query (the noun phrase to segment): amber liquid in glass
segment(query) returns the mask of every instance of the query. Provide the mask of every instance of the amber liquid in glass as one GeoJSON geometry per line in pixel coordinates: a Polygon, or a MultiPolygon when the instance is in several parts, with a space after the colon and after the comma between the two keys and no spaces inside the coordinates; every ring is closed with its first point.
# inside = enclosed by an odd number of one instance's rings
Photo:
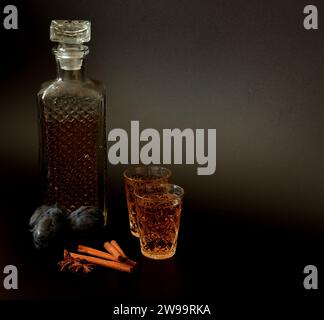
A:
{"type": "Polygon", "coordinates": [[[176,250],[182,205],[182,201],[174,197],[174,195],[166,194],[163,195],[159,194],[149,194],[150,199],[137,199],[137,221],[139,229],[142,254],[153,259],[165,259],[173,256],[176,250]]]}
{"type": "Polygon", "coordinates": [[[41,120],[42,128],[42,150],[44,162],[43,164],[46,178],[46,203],[52,204],[57,203],[66,210],[70,212],[82,206],[92,206],[104,209],[103,178],[105,175],[105,170],[104,155],[106,148],[101,144],[100,137],[104,131],[100,122],[98,100],[82,97],[73,97],[63,96],[61,97],[47,100],[42,106],[41,120]]]}
{"type": "Polygon", "coordinates": [[[168,178],[163,178],[156,176],[148,176],[132,175],[132,180],[128,179],[125,180],[125,190],[127,201],[127,205],[129,214],[130,228],[131,233],[135,236],[138,237],[139,235],[136,216],[135,190],[139,185],[143,184],[148,185],[146,186],[157,184],[155,183],[167,182],[168,178]]]}

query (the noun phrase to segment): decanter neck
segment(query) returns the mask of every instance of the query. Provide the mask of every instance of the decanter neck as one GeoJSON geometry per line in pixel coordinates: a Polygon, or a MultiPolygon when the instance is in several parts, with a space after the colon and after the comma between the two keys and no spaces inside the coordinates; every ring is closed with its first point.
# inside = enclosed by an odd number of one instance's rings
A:
{"type": "Polygon", "coordinates": [[[89,51],[87,46],[82,45],[66,44],[59,44],[58,47],[53,49],[53,52],[55,55],[57,63],[57,75],[58,79],[63,80],[83,80],[85,76],[84,69],[84,59],[86,55],[87,55],[89,51]]]}
{"type": "Polygon", "coordinates": [[[59,60],[57,60],[57,79],[64,81],[68,81],[75,80],[82,81],[85,79],[84,62],[82,62],[80,69],[73,70],[69,70],[63,69],[61,65],[59,60]]]}

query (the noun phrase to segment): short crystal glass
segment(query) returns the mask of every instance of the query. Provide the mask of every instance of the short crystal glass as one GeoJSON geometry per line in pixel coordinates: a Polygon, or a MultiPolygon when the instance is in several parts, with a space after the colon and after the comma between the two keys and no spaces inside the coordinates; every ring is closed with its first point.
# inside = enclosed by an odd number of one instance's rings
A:
{"type": "Polygon", "coordinates": [[[176,250],[180,221],[180,217],[182,209],[184,190],[177,185],[166,183],[150,185],[145,184],[136,188],[135,192],[136,202],[137,222],[139,233],[141,249],[142,254],[148,258],[160,260],[170,258],[175,254],[176,250]]]}
{"type": "Polygon", "coordinates": [[[131,232],[134,236],[139,237],[137,225],[136,215],[135,198],[134,192],[135,188],[143,184],[148,185],[152,185],[152,184],[169,182],[171,176],[171,172],[169,169],[159,166],[138,166],[132,167],[124,171],[123,176],[124,174],[125,189],[128,211],[129,215],[130,227],[131,232]]]}

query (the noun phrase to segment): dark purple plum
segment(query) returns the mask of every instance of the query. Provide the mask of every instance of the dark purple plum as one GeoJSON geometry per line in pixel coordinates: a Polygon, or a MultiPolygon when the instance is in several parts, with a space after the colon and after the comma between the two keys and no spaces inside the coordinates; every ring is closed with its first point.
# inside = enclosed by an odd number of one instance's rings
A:
{"type": "Polygon", "coordinates": [[[74,211],[70,214],[68,218],[70,225],[71,230],[75,233],[84,235],[92,233],[99,230],[103,227],[104,223],[104,216],[102,211],[95,207],[87,206],[83,206],[78,209],[74,211]]]}
{"type": "Polygon", "coordinates": [[[66,228],[66,215],[63,210],[56,205],[51,206],[43,205],[36,210],[32,216],[29,223],[30,229],[33,235],[34,246],[38,249],[46,248],[55,243],[62,235],[66,228]]]}

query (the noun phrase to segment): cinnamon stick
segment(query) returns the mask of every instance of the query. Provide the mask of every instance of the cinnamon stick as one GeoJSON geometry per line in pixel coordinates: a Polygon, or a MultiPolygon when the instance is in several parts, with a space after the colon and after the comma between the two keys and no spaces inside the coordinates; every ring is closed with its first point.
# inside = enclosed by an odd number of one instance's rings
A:
{"type": "Polygon", "coordinates": [[[120,254],[121,255],[125,257],[126,257],[126,255],[119,245],[116,240],[112,240],[111,243],[112,246],[115,247],[115,248],[120,254]]]}
{"type": "Polygon", "coordinates": [[[108,260],[117,261],[118,261],[117,257],[116,257],[113,255],[99,250],[93,249],[93,248],[81,245],[79,245],[77,250],[79,253],[83,253],[101,258],[108,260]]]}
{"type": "Polygon", "coordinates": [[[122,263],[114,261],[111,261],[90,256],[78,254],[70,252],[70,256],[75,259],[85,260],[86,261],[93,264],[113,269],[120,271],[127,272],[129,273],[133,271],[133,267],[127,264],[122,263]]]}
{"type": "Polygon", "coordinates": [[[104,244],[104,248],[112,255],[118,260],[122,262],[126,262],[125,261],[127,258],[125,256],[121,255],[119,251],[110,243],[109,242],[105,242],[104,244]]]}
{"type": "Polygon", "coordinates": [[[125,260],[124,262],[131,265],[135,267],[137,264],[138,263],[128,258],[124,252],[118,244],[116,240],[112,240],[111,243],[112,247],[114,247],[125,260]]]}

